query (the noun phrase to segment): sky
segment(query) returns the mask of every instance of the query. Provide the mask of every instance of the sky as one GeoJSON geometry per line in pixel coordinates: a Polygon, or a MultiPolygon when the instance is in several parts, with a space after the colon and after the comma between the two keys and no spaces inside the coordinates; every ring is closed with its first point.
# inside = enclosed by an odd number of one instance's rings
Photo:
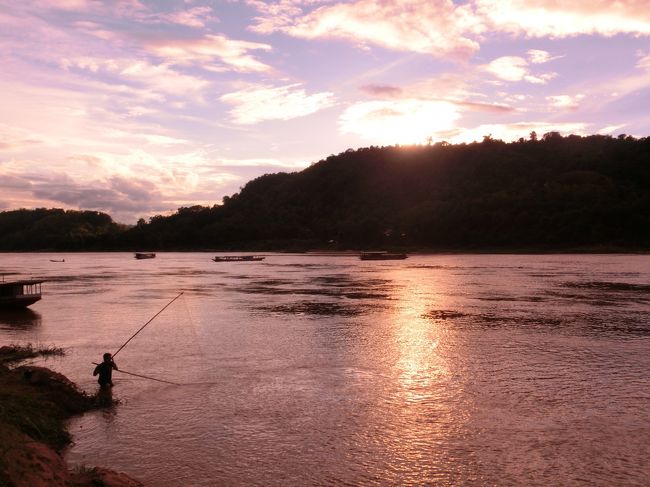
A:
{"type": "Polygon", "coordinates": [[[563,133],[650,136],[650,0],[274,0],[156,0],[0,0],[0,210],[43,207],[107,211],[117,222],[130,223],[185,206],[219,204],[224,196],[238,192],[248,181],[265,173],[298,171],[330,155],[361,146],[481,141],[486,135],[507,141],[553,131],[563,133]]]}

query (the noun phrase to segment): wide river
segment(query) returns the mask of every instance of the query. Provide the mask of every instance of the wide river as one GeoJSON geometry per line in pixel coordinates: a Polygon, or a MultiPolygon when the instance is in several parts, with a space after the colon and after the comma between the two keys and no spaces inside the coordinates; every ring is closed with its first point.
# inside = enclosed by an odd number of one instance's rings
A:
{"type": "Polygon", "coordinates": [[[115,357],[120,369],[179,383],[175,386],[114,372],[117,407],[87,414],[69,422],[75,443],[65,454],[70,464],[104,466],[127,472],[150,486],[471,485],[648,485],[650,477],[650,257],[642,255],[414,255],[403,261],[361,261],[354,255],[266,254],[265,261],[215,263],[207,253],[159,253],[156,259],[136,260],[128,253],[40,254],[0,254],[0,271],[9,277],[44,277],[43,299],[23,313],[0,313],[0,342],[64,346],[67,355],[43,362],[66,375],[90,393],[97,390],[92,364],[106,351],[113,352],[181,291],[185,291],[115,357]]]}

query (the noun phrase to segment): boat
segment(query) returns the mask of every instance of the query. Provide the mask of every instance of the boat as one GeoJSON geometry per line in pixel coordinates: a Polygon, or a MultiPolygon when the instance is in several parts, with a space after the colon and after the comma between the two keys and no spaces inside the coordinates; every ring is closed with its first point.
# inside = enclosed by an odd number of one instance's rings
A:
{"type": "Polygon", "coordinates": [[[215,256],[212,260],[216,262],[242,262],[261,261],[266,258],[263,256],[248,255],[246,256],[215,256]]]}
{"type": "Polygon", "coordinates": [[[137,259],[149,259],[157,257],[155,253],[148,252],[150,253],[142,252],[136,252],[133,256],[137,259]]]}
{"type": "Polygon", "coordinates": [[[28,280],[22,280],[0,283],[0,308],[23,308],[29,306],[37,301],[41,299],[41,286],[42,280],[26,279],[28,280]]]}
{"type": "Polygon", "coordinates": [[[361,260],[402,260],[407,258],[407,255],[404,253],[394,253],[383,251],[375,251],[371,252],[363,252],[359,255],[361,260]]]}
{"type": "Polygon", "coordinates": [[[50,259],[50,262],[56,262],[58,263],[65,262],[65,259],[58,260],[54,259],[50,259]]]}

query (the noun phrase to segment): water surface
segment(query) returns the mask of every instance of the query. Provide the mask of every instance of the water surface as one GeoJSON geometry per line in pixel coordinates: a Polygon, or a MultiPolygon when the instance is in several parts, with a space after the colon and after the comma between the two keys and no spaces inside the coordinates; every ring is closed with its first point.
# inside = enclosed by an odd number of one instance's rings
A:
{"type": "Polygon", "coordinates": [[[107,466],[127,472],[153,486],[292,485],[648,485],[650,462],[650,258],[632,255],[443,255],[411,256],[406,261],[365,262],[352,255],[268,254],[264,262],[214,262],[204,253],[159,253],[156,259],[137,261],[129,254],[0,254],[0,272],[46,278],[44,298],[24,313],[0,313],[0,341],[64,346],[68,355],[45,362],[91,392],[98,388],[90,372],[104,351],[116,351],[125,340],[182,290],[184,294],[117,355],[116,361],[122,369],[184,384],[171,385],[115,374],[114,396],[122,402],[118,408],[87,414],[69,423],[75,442],[66,454],[70,463],[107,466]]]}

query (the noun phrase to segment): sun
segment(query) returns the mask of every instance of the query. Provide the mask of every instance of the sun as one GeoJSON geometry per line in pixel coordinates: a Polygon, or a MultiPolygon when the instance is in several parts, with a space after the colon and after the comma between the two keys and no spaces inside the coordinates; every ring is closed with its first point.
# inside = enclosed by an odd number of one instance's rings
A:
{"type": "Polygon", "coordinates": [[[426,101],[413,99],[388,101],[373,101],[358,103],[351,106],[342,114],[340,121],[340,129],[342,133],[351,133],[356,134],[370,141],[384,145],[389,144],[417,144],[426,142],[429,137],[435,136],[436,133],[449,131],[455,128],[455,122],[459,119],[460,115],[454,104],[442,101],[426,101]]]}

